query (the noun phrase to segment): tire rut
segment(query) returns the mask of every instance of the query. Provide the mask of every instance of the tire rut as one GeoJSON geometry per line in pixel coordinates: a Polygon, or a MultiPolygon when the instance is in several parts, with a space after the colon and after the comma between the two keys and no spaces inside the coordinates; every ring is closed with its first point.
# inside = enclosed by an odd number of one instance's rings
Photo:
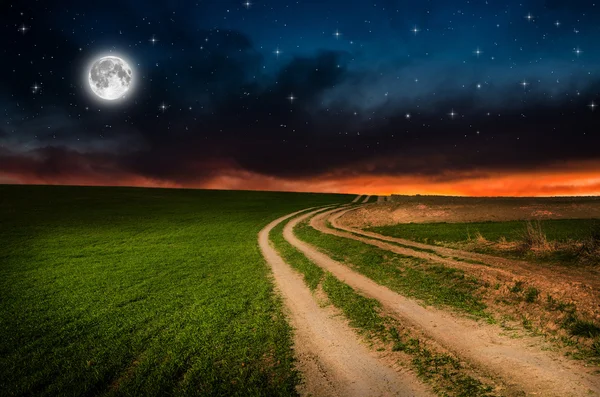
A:
{"type": "Polygon", "coordinates": [[[258,239],[260,250],[272,270],[276,286],[283,299],[290,322],[294,330],[294,347],[298,363],[298,368],[303,375],[304,383],[298,390],[303,395],[324,396],[433,396],[426,387],[411,373],[399,373],[381,362],[364,344],[360,343],[355,333],[335,312],[331,307],[321,308],[299,274],[286,264],[269,242],[269,233],[278,224],[303,211],[301,211],[280,218],[270,223],[259,234],[258,239]]]}

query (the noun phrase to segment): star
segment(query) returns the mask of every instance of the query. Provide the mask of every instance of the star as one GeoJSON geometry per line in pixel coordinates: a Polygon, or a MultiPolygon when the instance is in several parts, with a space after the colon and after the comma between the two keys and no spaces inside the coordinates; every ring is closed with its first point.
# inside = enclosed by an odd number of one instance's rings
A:
{"type": "Polygon", "coordinates": [[[484,51],[481,51],[478,47],[473,53],[477,55],[478,59],[479,57],[483,52],[484,51]]]}
{"type": "Polygon", "coordinates": [[[156,35],[152,35],[152,36],[148,41],[152,43],[152,45],[155,45],[159,40],[154,36],[156,35]]]}
{"type": "Polygon", "coordinates": [[[342,35],[343,34],[338,31],[340,30],[336,30],[333,34],[337,40],[338,39],[342,36],[342,35]]]}
{"type": "Polygon", "coordinates": [[[534,18],[531,14],[530,12],[527,16],[524,17],[529,21],[532,21],[534,18]]]}
{"type": "Polygon", "coordinates": [[[31,89],[33,93],[37,93],[41,88],[37,83],[34,83],[31,88],[31,89]]]}
{"type": "Polygon", "coordinates": [[[293,104],[294,100],[298,99],[293,95],[295,94],[291,93],[289,97],[287,98],[290,102],[291,103],[293,104]]]}
{"type": "Polygon", "coordinates": [[[413,29],[411,30],[415,36],[419,31],[420,33],[420,31],[416,25],[415,25],[413,29]]]}
{"type": "Polygon", "coordinates": [[[584,52],[578,47],[573,50],[573,51],[577,56],[578,57],[584,52]]]}
{"type": "Polygon", "coordinates": [[[591,107],[589,108],[593,111],[595,111],[595,108],[599,106],[594,102],[592,101],[588,107],[591,107]]]}
{"type": "Polygon", "coordinates": [[[243,3],[244,7],[247,9],[249,9],[252,5],[253,4],[249,1],[247,1],[243,3]]]}
{"type": "Polygon", "coordinates": [[[165,113],[169,106],[167,105],[164,102],[159,106],[159,110],[163,113],[165,113]]]}
{"type": "Polygon", "coordinates": [[[411,118],[411,114],[410,113],[406,113],[405,117],[406,119],[410,119],[411,118]]]}
{"type": "Polygon", "coordinates": [[[525,90],[529,84],[526,80],[524,80],[519,84],[522,85],[525,90]]]}
{"type": "Polygon", "coordinates": [[[556,20],[558,21],[555,21],[554,25],[557,27],[559,27],[561,25],[560,21],[556,20]]]}
{"type": "Polygon", "coordinates": [[[475,86],[479,89],[481,89],[482,85],[481,84],[477,84],[477,86],[475,86]]]}
{"type": "Polygon", "coordinates": [[[29,27],[28,27],[23,24],[18,29],[21,33],[22,34],[24,35],[29,29],[29,27]]]}
{"type": "Polygon", "coordinates": [[[279,48],[276,48],[274,52],[273,52],[276,56],[278,59],[279,57],[282,52],[279,48]]]}
{"type": "Polygon", "coordinates": [[[450,113],[447,114],[453,119],[457,116],[457,112],[456,114],[453,108],[450,113]]]}

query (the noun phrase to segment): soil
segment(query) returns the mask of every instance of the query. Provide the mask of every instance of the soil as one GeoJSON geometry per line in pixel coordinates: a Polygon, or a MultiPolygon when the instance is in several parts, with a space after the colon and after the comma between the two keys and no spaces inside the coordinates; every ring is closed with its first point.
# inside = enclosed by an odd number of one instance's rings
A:
{"type": "Polygon", "coordinates": [[[497,221],[541,219],[579,219],[600,218],[600,198],[596,197],[542,198],[475,198],[424,196],[391,196],[392,201],[362,207],[347,215],[344,220],[346,225],[358,228],[393,225],[400,223],[422,223],[445,222],[451,223],[497,221]]]}

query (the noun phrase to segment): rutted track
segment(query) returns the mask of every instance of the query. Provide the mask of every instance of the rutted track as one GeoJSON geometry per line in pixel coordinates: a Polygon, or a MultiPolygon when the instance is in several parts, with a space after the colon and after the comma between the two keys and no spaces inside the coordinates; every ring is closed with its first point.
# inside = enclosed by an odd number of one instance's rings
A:
{"type": "Polygon", "coordinates": [[[319,306],[300,275],[291,269],[278,254],[269,243],[269,233],[275,226],[298,213],[294,213],[275,220],[265,227],[259,234],[259,245],[263,255],[273,271],[275,282],[283,298],[292,325],[295,329],[294,337],[296,354],[299,361],[299,368],[303,374],[305,382],[301,390],[301,394],[317,396],[428,396],[432,394],[411,374],[397,372],[381,361],[364,345],[359,342],[356,335],[340,317],[334,317],[331,308],[323,308],[319,306]]]}
{"type": "MultiPolygon", "coordinates": [[[[416,301],[408,299],[337,262],[295,237],[293,233],[293,226],[319,211],[314,211],[290,221],[284,230],[284,237],[311,260],[366,296],[379,300],[385,309],[403,321],[407,321],[422,330],[425,334],[492,377],[497,376],[503,379],[511,394],[523,389],[526,393],[548,396],[575,396],[600,394],[600,379],[584,371],[580,365],[568,360],[556,353],[541,351],[532,338],[515,339],[502,335],[499,328],[454,316],[437,309],[421,307],[416,301]]],[[[362,241],[364,239],[344,232],[333,231],[325,226],[324,219],[335,210],[323,213],[314,218],[311,224],[320,231],[362,241]]],[[[420,250],[412,253],[428,254],[420,250]]]]}

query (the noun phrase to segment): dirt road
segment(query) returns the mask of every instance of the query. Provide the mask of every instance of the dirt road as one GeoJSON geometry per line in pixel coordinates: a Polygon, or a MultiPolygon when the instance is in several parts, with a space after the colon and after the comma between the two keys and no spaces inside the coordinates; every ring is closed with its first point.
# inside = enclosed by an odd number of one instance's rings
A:
{"type": "Polygon", "coordinates": [[[367,203],[371,197],[372,196],[367,195],[363,201],[361,202],[363,203],[367,203]]]}
{"type": "Polygon", "coordinates": [[[283,260],[269,243],[269,233],[279,223],[295,215],[291,214],[271,222],[259,234],[259,246],[267,262],[271,266],[277,288],[283,298],[291,324],[295,330],[294,335],[294,347],[298,361],[298,367],[303,375],[304,383],[299,391],[302,395],[327,396],[432,396],[431,392],[417,380],[416,376],[407,372],[398,373],[387,365],[357,339],[357,335],[335,311],[332,307],[320,307],[300,275],[287,264],[283,260]]]}
{"type": "MultiPolygon", "coordinates": [[[[481,370],[485,374],[503,379],[509,393],[513,395],[522,391],[532,395],[555,396],[569,396],[600,395],[600,378],[591,374],[580,364],[569,360],[556,353],[540,350],[534,338],[513,339],[503,334],[499,327],[494,326],[459,317],[434,308],[424,308],[415,301],[404,297],[352,270],[347,266],[333,260],[316,249],[295,237],[292,230],[295,225],[316,213],[312,212],[292,220],[284,229],[284,237],[311,260],[366,296],[376,299],[395,317],[413,324],[438,343],[481,370]]],[[[317,216],[311,223],[318,231],[327,232],[319,224],[333,211],[329,211],[317,216]]]]}

